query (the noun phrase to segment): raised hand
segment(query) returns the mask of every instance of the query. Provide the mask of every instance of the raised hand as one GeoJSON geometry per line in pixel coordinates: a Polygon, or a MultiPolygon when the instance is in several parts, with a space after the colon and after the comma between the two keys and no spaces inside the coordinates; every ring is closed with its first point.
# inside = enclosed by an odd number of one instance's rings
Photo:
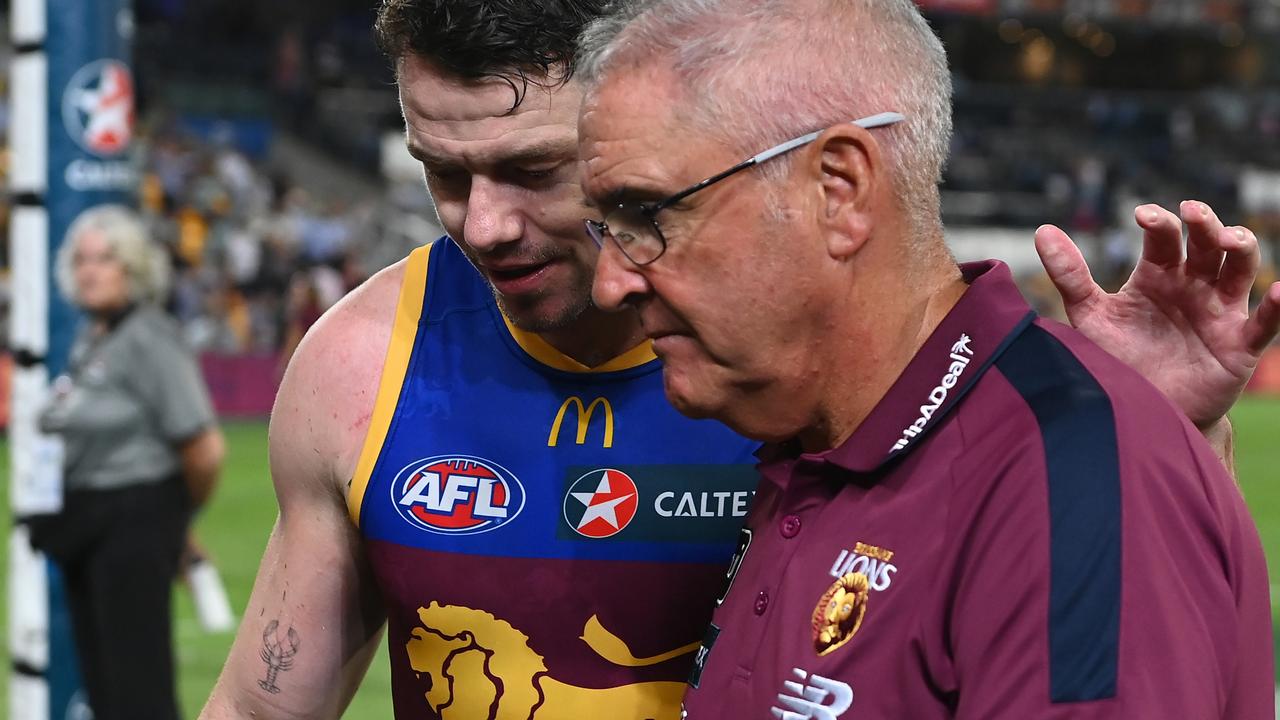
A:
{"type": "Polygon", "coordinates": [[[1280,329],[1280,282],[1271,285],[1252,317],[1248,307],[1249,293],[1261,262],[1257,238],[1245,227],[1225,227],[1208,205],[1197,201],[1182,202],[1180,217],[1154,204],[1137,207],[1134,217],[1144,232],[1143,254],[1127,283],[1116,293],[1106,293],[1095,283],[1078,248],[1061,229],[1047,224],[1036,231],[1035,242],[1041,260],[1063,299],[1069,321],[1093,341],[1145,375],[1205,432],[1221,419],[1239,397],[1265,349],[1280,329]],[[1184,255],[1183,226],[1187,229],[1184,255]]]}

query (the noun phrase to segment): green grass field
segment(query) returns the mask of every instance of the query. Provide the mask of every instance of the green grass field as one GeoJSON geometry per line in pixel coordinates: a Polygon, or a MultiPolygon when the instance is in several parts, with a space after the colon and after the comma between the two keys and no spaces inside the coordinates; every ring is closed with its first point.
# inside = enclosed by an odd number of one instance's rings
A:
{"type": "MultiPolygon", "coordinates": [[[[222,483],[215,500],[199,520],[198,529],[201,539],[216,560],[228,589],[233,607],[241,612],[248,598],[260,555],[277,512],[267,472],[265,422],[227,423],[229,455],[222,483]]],[[[1280,399],[1244,399],[1232,414],[1237,432],[1237,465],[1243,489],[1261,532],[1273,578],[1280,577],[1280,425],[1280,399]]],[[[207,634],[200,629],[185,588],[175,587],[176,625],[175,631],[180,669],[180,696],[186,716],[195,717],[214,683],[232,639],[232,634],[207,634]]],[[[379,654],[346,716],[353,718],[391,718],[389,673],[385,648],[379,654]]],[[[8,444],[0,442],[0,498],[8,502],[8,444]]],[[[7,556],[0,552],[0,591],[7,577],[3,569],[7,556]]],[[[7,686],[0,682],[0,708],[7,708],[7,686]]],[[[0,513],[0,528],[7,538],[8,512],[0,513]]],[[[0,626],[0,653],[7,653],[4,628],[0,626]]],[[[1273,591],[1273,614],[1280,595],[1273,591]]],[[[0,592],[0,605],[7,595],[0,592]]]]}
{"type": "MultiPolygon", "coordinates": [[[[267,469],[266,422],[245,422],[224,424],[229,453],[217,494],[197,522],[198,535],[220,569],[234,611],[241,614],[247,602],[262,552],[276,516],[275,500],[267,469]]],[[[185,716],[196,718],[214,684],[234,637],[232,632],[211,634],[200,629],[186,586],[175,585],[175,639],[179,670],[179,697],[185,716]]],[[[391,718],[390,677],[385,647],[373,661],[367,677],[348,710],[346,717],[364,719],[391,718]]],[[[8,538],[8,443],[0,438],[0,495],[7,509],[0,516],[4,537],[8,538]]],[[[7,715],[7,683],[0,682],[0,716],[7,715]]],[[[7,640],[0,643],[4,667],[8,669],[7,640]]],[[[0,567],[0,590],[7,580],[7,573],[0,567]]],[[[7,553],[0,553],[0,566],[7,563],[7,553]]],[[[0,605],[4,605],[8,596],[0,592],[0,605]]],[[[8,629],[0,627],[0,641],[8,629]]]]}
{"type": "MultiPolygon", "coordinates": [[[[266,422],[229,423],[224,426],[228,447],[228,458],[217,494],[209,507],[198,520],[197,533],[222,573],[234,612],[240,614],[247,603],[262,552],[276,517],[275,499],[267,468],[266,422]]],[[[175,588],[175,637],[179,662],[180,701],[187,716],[194,718],[208,697],[232,642],[233,633],[209,634],[200,629],[190,598],[183,585],[175,588]]],[[[350,718],[389,718],[393,716],[388,662],[385,645],[372,663],[370,670],[346,714],[350,718]]]]}

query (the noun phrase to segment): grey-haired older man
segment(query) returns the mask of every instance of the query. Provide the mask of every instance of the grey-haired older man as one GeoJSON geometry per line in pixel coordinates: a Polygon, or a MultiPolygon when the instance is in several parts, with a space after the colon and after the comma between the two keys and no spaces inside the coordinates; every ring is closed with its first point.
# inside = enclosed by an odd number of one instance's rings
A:
{"type": "MultiPolygon", "coordinates": [[[[1193,425],[1139,375],[1069,328],[1035,317],[998,261],[957,265],[944,246],[937,187],[950,129],[950,82],[943,48],[910,0],[665,0],[595,26],[583,47],[589,86],[579,123],[584,190],[604,218],[586,223],[602,247],[593,294],[600,307],[635,310],[662,361],[666,394],[676,408],[691,416],[715,418],[763,442],[761,480],[723,596],[697,658],[685,707],[690,718],[1063,718],[1271,718],[1273,668],[1268,580],[1261,545],[1238,490],[1193,425]]],[[[1192,253],[1187,270],[1235,288],[1237,269],[1221,253],[1244,246],[1243,234],[1224,230],[1192,253]]],[[[1147,207],[1139,221],[1168,221],[1147,207]]],[[[1194,203],[1183,214],[1209,213],[1194,203]]]]}

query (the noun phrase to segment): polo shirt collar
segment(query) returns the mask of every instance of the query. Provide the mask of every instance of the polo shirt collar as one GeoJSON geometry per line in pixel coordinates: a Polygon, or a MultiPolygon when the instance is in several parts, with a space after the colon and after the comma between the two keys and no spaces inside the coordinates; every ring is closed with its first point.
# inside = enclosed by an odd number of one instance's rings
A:
{"type": "Polygon", "coordinates": [[[1004,350],[1036,317],[1018,290],[1008,266],[996,259],[960,265],[968,289],[931,335],[884,396],[850,438],[836,448],[819,453],[801,454],[795,441],[764,445],[757,454],[763,476],[785,488],[793,461],[806,465],[829,465],[856,473],[871,473],[911,451],[967,393],[1004,350]]]}

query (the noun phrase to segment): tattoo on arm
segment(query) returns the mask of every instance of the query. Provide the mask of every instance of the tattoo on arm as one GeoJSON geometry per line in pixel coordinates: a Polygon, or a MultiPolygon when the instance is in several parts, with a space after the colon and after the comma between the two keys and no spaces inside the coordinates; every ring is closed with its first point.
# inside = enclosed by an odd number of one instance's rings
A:
{"type": "Polygon", "coordinates": [[[261,688],[273,694],[279,693],[280,689],[276,683],[280,672],[291,670],[300,645],[300,636],[290,625],[282,638],[279,632],[279,622],[273,619],[265,628],[263,634],[263,647],[260,658],[267,664],[266,677],[258,682],[261,688]]]}

